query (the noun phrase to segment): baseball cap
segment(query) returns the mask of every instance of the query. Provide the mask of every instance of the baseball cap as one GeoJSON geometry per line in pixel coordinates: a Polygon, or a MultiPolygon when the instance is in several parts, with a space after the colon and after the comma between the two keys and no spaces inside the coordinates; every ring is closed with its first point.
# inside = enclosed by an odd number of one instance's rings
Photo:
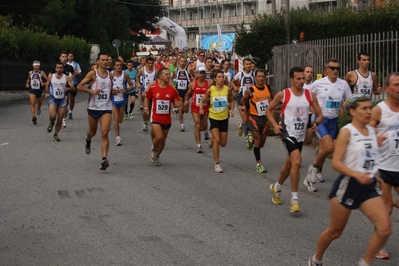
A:
{"type": "Polygon", "coordinates": [[[206,72],[206,71],[205,67],[201,67],[203,66],[199,67],[198,72],[206,72]]]}

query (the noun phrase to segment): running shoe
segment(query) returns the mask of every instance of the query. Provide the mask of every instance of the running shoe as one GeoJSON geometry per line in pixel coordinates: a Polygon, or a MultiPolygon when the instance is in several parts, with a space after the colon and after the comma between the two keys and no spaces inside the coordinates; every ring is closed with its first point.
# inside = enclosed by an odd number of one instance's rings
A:
{"type": "Polygon", "coordinates": [[[211,148],[213,147],[213,139],[211,134],[209,137],[208,143],[208,147],[211,148]]]}
{"type": "Polygon", "coordinates": [[[264,164],[261,163],[257,164],[256,169],[256,171],[260,173],[264,173],[268,171],[267,170],[263,165],[264,164]]]}
{"type": "Polygon", "coordinates": [[[313,257],[310,257],[308,261],[308,266],[323,266],[323,265],[322,261],[321,263],[316,263],[313,261],[313,257]]]}
{"type": "Polygon", "coordinates": [[[126,114],[128,113],[124,114],[124,120],[127,120],[128,118],[128,114],[126,114]]]}
{"type": "Polygon", "coordinates": [[[316,178],[317,182],[323,183],[325,180],[324,181],[322,170],[321,172],[318,168],[316,178]]]}
{"type": "Polygon", "coordinates": [[[277,190],[275,187],[275,183],[274,183],[270,185],[270,191],[271,191],[273,195],[272,198],[272,202],[276,205],[280,205],[281,203],[280,195],[281,191],[282,190],[277,190]]]}
{"type": "Polygon", "coordinates": [[[305,177],[304,181],[303,182],[304,185],[306,186],[308,191],[312,192],[316,192],[317,190],[317,189],[314,184],[315,183],[310,182],[308,178],[309,177],[305,177]]]}
{"type": "Polygon", "coordinates": [[[69,112],[68,115],[68,117],[70,120],[73,119],[73,115],[72,112],[69,112]]]}
{"type": "Polygon", "coordinates": [[[203,151],[203,150],[201,145],[197,145],[197,149],[196,152],[198,153],[202,153],[203,151]]]}
{"type": "Polygon", "coordinates": [[[62,127],[65,128],[66,128],[66,121],[64,118],[62,121],[62,127]]]}
{"type": "Polygon", "coordinates": [[[122,144],[121,143],[121,139],[118,135],[118,137],[116,137],[116,144],[114,145],[118,146],[121,146],[122,144]]]}
{"type": "Polygon", "coordinates": [[[237,132],[238,136],[242,136],[243,132],[242,126],[242,122],[240,120],[237,124],[238,127],[237,132]]]}
{"type": "Polygon", "coordinates": [[[107,158],[103,159],[102,159],[101,163],[100,170],[104,170],[102,171],[107,170],[105,169],[109,167],[109,162],[107,158]]]}
{"type": "Polygon", "coordinates": [[[86,140],[85,146],[85,150],[86,154],[90,154],[91,152],[91,139],[89,142],[86,137],[85,142],[86,140]]]}
{"type": "Polygon", "coordinates": [[[178,108],[173,108],[172,112],[172,116],[175,117],[177,117],[178,112],[178,108]]]}
{"type": "Polygon", "coordinates": [[[382,259],[389,259],[390,257],[387,251],[383,249],[379,250],[375,255],[375,258],[382,259]]]}
{"type": "Polygon", "coordinates": [[[47,132],[50,133],[51,133],[54,125],[54,123],[50,123],[47,129],[47,132]]]}
{"type": "Polygon", "coordinates": [[[161,166],[162,165],[160,161],[159,162],[159,157],[155,158],[155,161],[154,162],[156,166],[161,166]]]}
{"type": "Polygon", "coordinates": [[[149,156],[149,159],[151,163],[155,163],[156,159],[156,157],[153,151],[152,150],[149,156]]]}
{"type": "Polygon", "coordinates": [[[140,105],[140,110],[143,110],[143,105],[140,105]]]}
{"type": "Polygon", "coordinates": [[[143,131],[147,132],[148,130],[148,125],[147,124],[143,124],[142,131],[143,131]]]}
{"type": "Polygon", "coordinates": [[[313,164],[311,164],[308,169],[308,173],[307,178],[310,182],[315,183],[316,183],[317,179],[317,176],[318,168],[313,166],[313,164]]]}
{"type": "Polygon", "coordinates": [[[34,116],[32,119],[33,124],[35,124],[36,126],[37,122],[37,118],[34,116]]]}
{"type": "Polygon", "coordinates": [[[41,113],[41,109],[39,108],[37,108],[37,115],[40,115],[41,113]]]}
{"type": "Polygon", "coordinates": [[[59,142],[60,142],[60,140],[57,134],[54,134],[53,136],[53,140],[59,142]]]}
{"type": "Polygon", "coordinates": [[[185,131],[185,127],[184,124],[181,124],[180,127],[180,132],[184,132],[185,131]]]}
{"type": "Polygon", "coordinates": [[[134,119],[135,118],[132,112],[131,114],[130,112],[129,117],[130,115],[130,119],[134,119]]]}
{"type": "Polygon", "coordinates": [[[299,200],[297,199],[291,199],[290,206],[290,212],[300,212],[299,200]]]}
{"type": "Polygon", "coordinates": [[[253,146],[253,136],[250,134],[249,134],[246,139],[247,148],[248,150],[252,150],[253,146]]]}
{"type": "Polygon", "coordinates": [[[220,163],[216,163],[218,164],[215,164],[214,171],[217,173],[222,173],[223,171],[220,165],[220,163]]]}
{"type": "Polygon", "coordinates": [[[204,140],[209,140],[209,134],[206,130],[204,133],[204,140]]]}

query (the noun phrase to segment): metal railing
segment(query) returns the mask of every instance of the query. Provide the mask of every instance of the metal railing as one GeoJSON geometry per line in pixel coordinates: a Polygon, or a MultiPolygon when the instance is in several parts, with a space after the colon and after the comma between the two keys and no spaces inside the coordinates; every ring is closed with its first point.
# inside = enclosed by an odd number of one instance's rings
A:
{"type": "MultiPolygon", "coordinates": [[[[399,30],[392,32],[388,32],[369,34],[350,36],[290,44],[273,47],[273,57],[269,64],[269,70],[273,75],[271,82],[277,92],[290,86],[289,75],[289,71],[292,67],[297,66],[304,67],[308,65],[314,67],[315,79],[317,74],[322,75],[323,73],[324,65],[329,58],[337,58],[341,63],[340,77],[344,78],[347,72],[358,68],[357,61],[357,54],[363,51],[370,54],[370,70],[376,73],[378,78],[378,82],[382,85],[385,77],[390,73],[398,71],[399,61],[399,30]]],[[[376,98],[378,100],[384,95],[376,98]]]]}

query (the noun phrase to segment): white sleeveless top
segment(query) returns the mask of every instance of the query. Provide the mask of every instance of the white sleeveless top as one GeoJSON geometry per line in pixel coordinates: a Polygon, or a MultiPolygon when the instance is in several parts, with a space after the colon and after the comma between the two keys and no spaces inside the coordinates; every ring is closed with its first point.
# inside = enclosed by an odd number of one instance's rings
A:
{"type": "Polygon", "coordinates": [[[354,86],[354,93],[360,92],[361,93],[371,98],[372,94],[373,82],[372,77],[372,73],[370,70],[367,77],[363,77],[360,72],[357,71],[359,70],[355,70],[355,72],[357,75],[357,81],[355,85],[354,86]]]}
{"type": "Polygon", "coordinates": [[[377,136],[383,135],[387,136],[387,137],[379,148],[380,155],[379,168],[383,170],[397,172],[399,169],[399,112],[393,112],[388,106],[385,102],[381,102],[377,105],[381,108],[381,116],[380,123],[376,126],[377,130],[377,136]]]}
{"type": "Polygon", "coordinates": [[[49,92],[51,96],[55,99],[59,100],[60,99],[64,99],[65,97],[65,93],[64,88],[66,85],[66,75],[64,74],[62,74],[62,76],[59,80],[56,76],[56,74],[53,74],[52,77],[50,86],[50,90],[49,92]]]}
{"type": "Polygon", "coordinates": [[[89,95],[88,107],[87,108],[91,110],[104,111],[112,110],[111,96],[111,80],[109,76],[109,72],[107,70],[107,75],[104,79],[99,75],[97,70],[93,70],[95,71],[96,78],[95,81],[90,87],[92,90],[101,89],[101,90],[100,94],[96,95],[90,94],[89,95]]]}
{"type": "Polygon", "coordinates": [[[155,81],[156,77],[156,72],[155,68],[154,68],[152,73],[147,72],[146,67],[144,67],[143,76],[144,76],[143,81],[143,85],[144,89],[147,89],[150,83],[154,81],[155,81]]]}
{"type": "Polygon", "coordinates": [[[112,96],[115,102],[119,102],[124,101],[125,97],[121,92],[122,89],[126,89],[126,85],[125,72],[122,72],[122,73],[119,77],[115,76],[115,74],[113,70],[112,72],[114,75],[112,81],[112,87],[118,91],[117,95],[110,95],[112,96]]]}
{"type": "Polygon", "coordinates": [[[282,140],[288,137],[293,137],[299,142],[303,142],[305,137],[309,117],[309,113],[310,107],[312,100],[311,92],[304,88],[301,96],[297,96],[292,93],[291,88],[286,88],[288,89],[283,90],[284,94],[283,102],[281,110],[281,121],[283,133],[281,136],[282,140]]]}
{"type": "Polygon", "coordinates": [[[350,123],[343,127],[341,130],[345,128],[350,131],[350,139],[346,149],[343,161],[344,164],[351,169],[358,172],[371,172],[370,178],[374,178],[375,175],[378,170],[379,155],[378,146],[377,142],[376,135],[373,128],[369,126],[366,126],[368,132],[368,136],[363,135],[350,123]]]}

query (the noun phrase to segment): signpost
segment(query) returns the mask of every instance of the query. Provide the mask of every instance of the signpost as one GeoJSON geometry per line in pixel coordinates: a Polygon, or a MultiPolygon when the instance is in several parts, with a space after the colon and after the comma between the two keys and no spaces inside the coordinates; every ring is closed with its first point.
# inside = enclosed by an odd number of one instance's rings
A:
{"type": "Polygon", "coordinates": [[[119,57],[119,49],[118,49],[121,45],[121,41],[118,39],[114,39],[112,42],[112,46],[116,48],[118,57],[119,57]]]}

